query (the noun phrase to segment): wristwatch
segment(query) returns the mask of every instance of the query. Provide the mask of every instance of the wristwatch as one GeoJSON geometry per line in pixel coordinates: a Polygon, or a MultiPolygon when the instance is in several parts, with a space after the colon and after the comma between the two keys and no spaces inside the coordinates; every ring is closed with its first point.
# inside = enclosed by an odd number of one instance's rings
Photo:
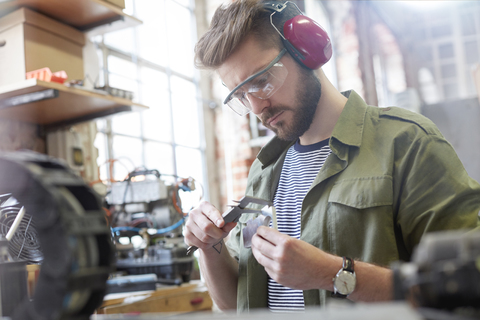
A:
{"type": "Polygon", "coordinates": [[[354,291],[356,284],[356,276],[354,270],[354,262],[351,258],[343,257],[343,265],[342,267],[333,279],[334,292],[332,293],[332,297],[345,298],[354,291]]]}

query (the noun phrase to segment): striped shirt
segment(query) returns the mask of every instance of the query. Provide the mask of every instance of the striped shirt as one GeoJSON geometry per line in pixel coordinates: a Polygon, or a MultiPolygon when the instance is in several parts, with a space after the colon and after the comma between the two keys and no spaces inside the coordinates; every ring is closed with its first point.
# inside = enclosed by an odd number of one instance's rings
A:
{"type": "MultiPolygon", "coordinates": [[[[328,144],[329,138],[316,144],[304,146],[300,145],[298,141],[287,152],[286,158],[283,166],[278,187],[274,199],[274,205],[276,209],[278,228],[280,232],[300,240],[301,228],[301,216],[302,202],[315,178],[331,151],[328,144]]],[[[276,312],[292,312],[304,310],[303,290],[294,290],[276,283],[273,279],[268,278],[268,306],[271,311],[276,312]]]]}

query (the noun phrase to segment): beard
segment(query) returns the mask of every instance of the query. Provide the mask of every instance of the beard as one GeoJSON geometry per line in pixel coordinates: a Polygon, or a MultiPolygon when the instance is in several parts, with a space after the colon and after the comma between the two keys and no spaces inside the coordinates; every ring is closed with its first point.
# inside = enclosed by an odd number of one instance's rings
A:
{"type": "Polygon", "coordinates": [[[290,141],[295,141],[305,133],[311,126],[321,94],[321,85],[318,79],[312,70],[307,70],[301,67],[299,67],[300,74],[296,89],[296,96],[297,106],[294,108],[284,105],[279,105],[269,109],[265,114],[263,114],[261,119],[264,126],[273,131],[281,140],[290,141]],[[278,121],[274,127],[266,124],[267,120],[283,111],[286,111],[289,110],[293,112],[294,116],[290,124],[285,123],[285,121],[278,121]]]}

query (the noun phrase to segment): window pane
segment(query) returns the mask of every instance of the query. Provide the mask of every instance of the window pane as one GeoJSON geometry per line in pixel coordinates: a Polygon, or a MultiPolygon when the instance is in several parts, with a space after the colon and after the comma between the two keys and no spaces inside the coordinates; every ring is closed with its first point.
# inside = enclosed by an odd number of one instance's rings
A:
{"type": "Polygon", "coordinates": [[[148,169],[157,169],[162,174],[174,174],[173,151],[171,145],[150,141],[145,142],[145,164],[148,169]]]}
{"type": "Polygon", "coordinates": [[[193,76],[194,68],[193,61],[193,45],[194,41],[192,38],[193,32],[192,28],[194,27],[191,22],[192,18],[189,10],[171,0],[167,0],[166,3],[167,12],[170,13],[167,15],[168,37],[168,42],[170,65],[172,69],[188,76],[193,76]],[[178,25],[181,20],[180,27],[178,25]]]}
{"type": "Polygon", "coordinates": [[[105,132],[107,128],[106,123],[106,119],[101,118],[96,120],[95,120],[97,128],[98,131],[105,132]]]}
{"type": "Polygon", "coordinates": [[[466,63],[468,64],[472,64],[480,62],[479,57],[478,46],[476,41],[465,42],[465,55],[466,63]]]}
{"type": "Polygon", "coordinates": [[[143,1],[136,1],[137,16],[143,21],[143,24],[137,28],[139,56],[147,60],[160,65],[167,65],[167,51],[165,47],[167,42],[166,31],[164,1],[143,1]]]}
{"type": "Polygon", "coordinates": [[[158,71],[151,68],[145,67],[141,67],[140,70],[140,76],[142,85],[150,88],[154,88],[156,92],[157,91],[160,90],[167,91],[168,89],[168,82],[167,75],[163,72],[158,71]]]}
{"type": "Polygon", "coordinates": [[[476,31],[474,15],[471,11],[470,13],[464,14],[461,17],[461,23],[462,31],[463,35],[472,35],[476,33],[476,31]]]}
{"type": "MultiPolygon", "coordinates": [[[[109,74],[109,85],[112,87],[134,92],[133,93],[134,97],[134,101],[138,101],[138,83],[134,80],[136,77],[136,65],[129,61],[115,57],[109,55],[109,70],[119,74],[109,74]]],[[[140,116],[138,112],[133,112],[131,113],[117,115],[112,118],[112,132],[117,133],[139,137],[141,135],[140,122],[140,116]]]]}
{"type": "MultiPolygon", "coordinates": [[[[177,147],[176,150],[177,164],[177,168],[178,176],[186,178],[191,177],[197,181],[197,186],[199,182],[202,186],[206,185],[204,183],[203,166],[201,154],[199,150],[180,147],[177,147]]],[[[187,192],[181,195],[182,201],[182,208],[186,211],[198,203],[199,191],[191,193],[187,192]]]]}
{"type": "Polygon", "coordinates": [[[193,147],[200,147],[198,107],[197,102],[195,97],[196,89],[195,85],[193,83],[177,77],[171,77],[172,91],[172,104],[173,108],[174,130],[175,143],[182,145],[193,147]]]}
{"type": "Polygon", "coordinates": [[[440,59],[445,59],[454,57],[454,49],[453,45],[449,43],[450,44],[445,44],[439,45],[438,50],[440,59]]]}
{"type": "Polygon", "coordinates": [[[414,36],[418,40],[420,41],[428,39],[427,38],[427,31],[425,27],[422,27],[417,30],[419,31],[415,33],[414,36]]]}
{"type": "Polygon", "coordinates": [[[142,157],[142,144],[140,139],[133,138],[114,135],[113,138],[113,159],[119,160],[114,163],[114,179],[119,180],[124,180],[128,173],[132,171],[137,167],[139,167],[143,164],[142,157]]]}
{"type": "Polygon", "coordinates": [[[108,68],[109,72],[114,73],[114,74],[123,76],[130,79],[136,79],[137,77],[137,70],[136,66],[133,62],[113,56],[109,55],[111,56],[108,56],[108,68]]]}
{"type": "Polygon", "coordinates": [[[165,73],[144,67],[145,68],[141,68],[141,86],[140,90],[141,94],[141,102],[149,107],[149,110],[142,112],[143,124],[143,133],[145,138],[168,142],[172,142],[172,132],[170,107],[170,103],[168,91],[167,77],[165,73]]]}
{"type": "Polygon", "coordinates": [[[190,4],[190,0],[173,0],[176,2],[186,7],[188,7],[190,4]]]}
{"type": "Polygon", "coordinates": [[[418,51],[420,55],[425,61],[429,61],[429,62],[433,59],[432,48],[431,46],[426,46],[428,45],[419,47],[418,51]]]}
{"type": "Polygon", "coordinates": [[[123,10],[126,14],[133,15],[134,7],[133,0],[125,0],[125,9],[123,10]]]}
{"type": "Polygon", "coordinates": [[[442,78],[451,78],[456,76],[456,68],[455,64],[448,64],[446,65],[442,65],[441,68],[441,72],[442,78]]]}
{"type": "Polygon", "coordinates": [[[140,137],[141,135],[140,116],[140,112],[129,112],[119,114],[112,117],[112,132],[114,133],[132,136],[136,137],[140,137]]]}
{"type": "Polygon", "coordinates": [[[105,134],[98,132],[95,139],[94,144],[95,148],[97,148],[98,152],[98,157],[96,161],[98,166],[99,166],[100,172],[100,180],[104,180],[108,179],[107,173],[108,165],[105,164],[107,158],[106,151],[108,148],[106,140],[105,134]]]}
{"type": "Polygon", "coordinates": [[[169,100],[167,94],[163,94],[158,96],[155,102],[145,102],[149,107],[149,109],[142,112],[143,124],[143,133],[145,138],[166,142],[172,142],[171,120],[170,111],[169,100]]]}
{"type": "Polygon", "coordinates": [[[452,30],[451,25],[439,25],[441,26],[436,26],[431,28],[432,36],[433,38],[437,38],[449,36],[452,34],[452,30]]]}
{"type": "Polygon", "coordinates": [[[134,28],[127,28],[117,31],[109,32],[104,35],[104,43],[108,46],[110,46],[124,52],[131,53],[135,47],[134,46],[134,28]]]}
{"type": "MultiPolygon", "coordinates": [[[[98,72],[92,70],[92,71],[89,72],[94,72],[96,73],[85,74],[85,86],[89,87],[89,86],[93,87],[98,86],[103,86],[105,82],[103,69],[104,69],[103,53],[102,50],[98,49],[96,51],[97,61],[99,65],[98,72]]],[[[101,37],[100,40],[93,42],[101,42],[101,37]]]]}

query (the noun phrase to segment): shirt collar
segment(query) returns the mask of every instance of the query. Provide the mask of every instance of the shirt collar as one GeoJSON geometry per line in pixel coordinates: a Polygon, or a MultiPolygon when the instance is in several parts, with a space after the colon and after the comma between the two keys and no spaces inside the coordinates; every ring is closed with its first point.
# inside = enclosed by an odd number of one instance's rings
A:
{"type": "MultiPolygon", "coordinates": [[[[359,147],[361,144],[363,132],[365,115],[366,114],[367,104],[355,91],[351,90],[342,93],[348,100],[333,130],[332,137],[340,143],[340,145],[330,143],[333,152],[339,152],[338,148],[343,144],[346,145],[359,147]]],[[[278,158],[288,148],[296,142],[294,141],[284,141],[275,136],[264,146],[257,156],[258,159],[262,164],[265,167],[278,158]]]]}

